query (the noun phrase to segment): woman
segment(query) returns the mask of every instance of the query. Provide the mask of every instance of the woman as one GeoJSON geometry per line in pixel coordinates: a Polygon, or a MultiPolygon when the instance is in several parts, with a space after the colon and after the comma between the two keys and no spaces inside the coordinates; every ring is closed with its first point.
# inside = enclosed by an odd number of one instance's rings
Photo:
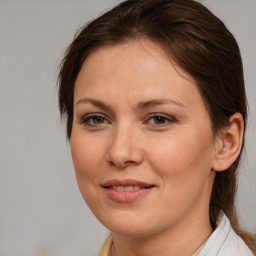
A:
{"type": "Polygon", "coordinates": [[[111,232],[99,255],[123,256],[132,255],[252,255],[255,250],[255,236],[239,229],[234,202],[236,190],[236,173],[243,146],[246,120],[246,99],[244,87],[242,63],[238,46],[234,38],[221,21],[200,4],[191,0],[127,0],[85,26],[76,37],[68,49],[62,63],[59,78],[59,104],[61,115],[67,117],[67,135],[70,140],[73,160],[79,187],[86,202],[94,214],[111,232]]]}

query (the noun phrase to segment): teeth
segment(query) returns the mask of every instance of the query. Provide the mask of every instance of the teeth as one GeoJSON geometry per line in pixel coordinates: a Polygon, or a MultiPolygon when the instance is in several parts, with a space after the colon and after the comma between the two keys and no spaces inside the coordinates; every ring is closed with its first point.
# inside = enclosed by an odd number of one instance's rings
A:
{"type": "Polygon", "coordinates": [[[128,187],[124,187],[125,191],[133,191],[133,189],[134,191],[133,186],[126,186],[128,187]]]}
{"type": "Polygon", "coordinates": [[[119,192],[130,191],[135,191],[141,189],[141,187],[137,185],[133,185],[135,186],[111,186],[111,190],[112,189],[119,192]]]}
{"type": "Polygon", "coordinates": [[[125,192],[125,187],[121,186],[117,186],[117,191],[123,192],[124,190],[125,192]]]}
{"type": "Polygon", "coordinates": [[[134,187],[133,185],[133,190],[139,190],[140,188],[140,186],[136,185],[134,187]]]}

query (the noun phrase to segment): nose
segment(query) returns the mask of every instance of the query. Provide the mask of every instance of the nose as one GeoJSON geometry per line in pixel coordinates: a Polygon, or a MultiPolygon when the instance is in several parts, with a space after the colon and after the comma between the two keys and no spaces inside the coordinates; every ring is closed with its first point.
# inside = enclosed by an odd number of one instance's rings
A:
{"type": "Polygon", "coordinates": [[[129,166],[136,166],[140,164],[143,160],[143,151],[140,144],[140,140],[141,140],[139,132],[129,126],[123,126],[117,127],[113,130],[109,144],[107,156],[109,164],[118,167],[119,169],[123,169],[129,166]]]}

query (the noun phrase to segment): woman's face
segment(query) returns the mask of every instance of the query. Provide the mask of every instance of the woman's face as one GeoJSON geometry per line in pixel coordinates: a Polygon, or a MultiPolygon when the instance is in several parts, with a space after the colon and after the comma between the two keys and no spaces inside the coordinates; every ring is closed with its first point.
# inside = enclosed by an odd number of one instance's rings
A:
{"type": "Polygon", "coordinates": [[[162,49],[158,45],[148,41],[141,41],[100,48],[91,54],[83,64],[75,84],[74,103],[74,117],[71,138],[71,149],[79,188],[87,204],[98,219],[113,232],[120,235],[139,236],[151,235],[166,230],[174,230],[178,227],[187,226],[196,220],[204,218],[208,219],[209,200],[215,173],[210,170],[215,159],[214,137],[211,128],[211,122],[202,98],[193,80],[170,61],[162,49]]]}

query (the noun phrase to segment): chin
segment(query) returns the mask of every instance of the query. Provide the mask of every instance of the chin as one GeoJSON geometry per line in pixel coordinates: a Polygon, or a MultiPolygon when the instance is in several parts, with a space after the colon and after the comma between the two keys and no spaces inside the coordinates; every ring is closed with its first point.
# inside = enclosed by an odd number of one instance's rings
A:
{"type": "Polygon", "coordinates": [[[108,229],[112,232],[121,236],[140,237],[148,235],[150,235],[154,229],[154,223],[152,217],[146,216],[138,216],[140,215],[135,213],[131,214],[127,213],[126,214],[122,213],[124,214],[111,214],[113,215],[107,214],[102,219],[98,218],[101,223],[108,229]],[[108,218],[105,217],[108,216],[108,218]],[[151,225],[148,224],[150,223],[151,225]]]}

